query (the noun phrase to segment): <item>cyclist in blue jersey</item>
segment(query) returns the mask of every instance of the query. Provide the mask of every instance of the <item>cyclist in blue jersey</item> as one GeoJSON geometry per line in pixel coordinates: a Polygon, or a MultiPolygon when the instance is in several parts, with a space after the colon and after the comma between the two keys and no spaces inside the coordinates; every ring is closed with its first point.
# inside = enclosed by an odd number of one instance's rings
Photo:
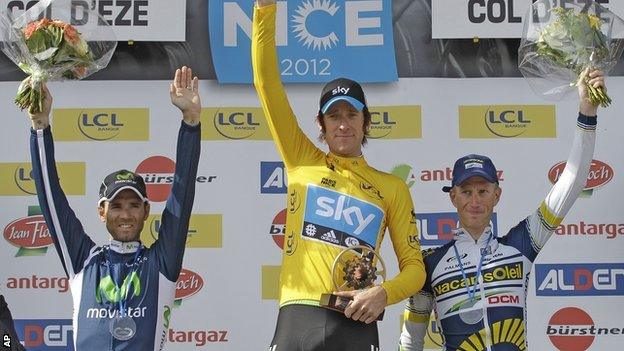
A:
{"type": "Polygon", "coordinates": [[[3,295],[0,294],[0,350],[22,351],[26,349],[20,343],[15,330],[12,316],[7,304],[5,300],[3,295]]]}
{"type": "MultiPolygon", "coordinates": [[[[182,113],[182,121],[178,134],[175,173],[170,194],[163,212],[158,240],[147,249],[140,241],[140,234],[150,209],[144,180],[139,174],[125,170],[119,170],[105,177],[100,187],[98,206],[99,217],[105,223],[110,239],[109,245],[97,246],[86,233],[70,207],[60,184],[54,157],[54,146],[49,119],[53,99],[46,87],[43,111],[30,116],[32,124],[30,143],[34,179],[41,208],[70,285],[73,298],[73,325],[75,350],[162,350],[166,340],[170,315],[175,294],[175,284],[180,273],[195,189],[195,182],[200,152],[200,117],[201,107],[197,77],[193,77],[191,68],[183,67],[176,71],[170,90],[171,101],[182,113]]],[[[88,162],[98,162],[95,157],[88,162]]]]}
{"type": "MultiPolygon", "coordinates": [[[[432,309],[436,312],[438,326],[444,339],[445,350],[504,351],[526,350],[525,331],[525,302],[528,277],[534,260],[560,222],[570,209],[585,185],[594,150],[597,106],[588,101],[587,90],[583,84],[578,84],[580,106],[575,137],[567,163],[562,175],[536,210],[508,232],[505,236],[497,236],[489,225],[494,207],[499,201],[502,191],[499,187],[496,168],[488,157],[473,154],[464,156],[455,162],[451,186],[444,187],[443,191],[448,192],[452,203],[457,209],[460,227],[454,233],[454,240],[442,246],[423,253],[427,275],[424,287],[419,293],[411,297],[405,311],[405,322],[399,344],[400,351],[423,350],[424,340],[432,309]]],[[[594,87],[605,86],[602,71],[593,70],[583,74],[594,87]]]]}

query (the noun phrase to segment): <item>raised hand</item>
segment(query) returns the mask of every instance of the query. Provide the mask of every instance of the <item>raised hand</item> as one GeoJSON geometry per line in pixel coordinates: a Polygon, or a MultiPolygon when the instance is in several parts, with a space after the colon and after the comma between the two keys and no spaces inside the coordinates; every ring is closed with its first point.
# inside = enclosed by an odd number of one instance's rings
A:
{"type": "Polygon", "coordinates": [[[586,81],[588,86],[592,86],[593,88],[597,88],[602,87],[606,92],[606,87],[604,77],[604,73],[601,71],[596,69],[592,70],[586,69],[579,77],[578,91],[580,103],[579,109],[581,113],[587,116],[595,116],[597,113],[598,106],[596,103],[595,105],[590,102],[589,95],[589,90],[587,86],[581,83],[586,81]]]}
{"type": "Polygon", "coordinates": [[[48,128],[49,122],[49,116],[51,111],[52,101],[52,96],[45,83],[41,83],[42,85],[42,93],[43,97],[42,104],[42,108],[40,112],[36,113],[32,113],[28,112],[31,121],[32,127],[35,130],[48,128]]]}
{"type": "Polygon", "coordinates": [[[198,81],[198,77],[193,77],[191,68],[184,66],[180,69],[177,69],[172,83],[170,85],[170,95],[172,104],[179,108],[182,112],[184,121],[190,125],[196,125],[200,122],[201,106],[201,102],[199,94],[198,81]]]}

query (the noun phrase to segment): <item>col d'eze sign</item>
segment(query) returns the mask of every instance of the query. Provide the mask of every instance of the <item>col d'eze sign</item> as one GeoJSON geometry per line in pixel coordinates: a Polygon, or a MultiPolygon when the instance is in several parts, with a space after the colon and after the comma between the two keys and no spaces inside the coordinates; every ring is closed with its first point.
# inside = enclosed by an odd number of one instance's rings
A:
{"type": "MultiPolygon", "coordinates": [[[[437,39],[470,38],[478,37],[483,38],[518,38],[522,37],[524,16],[533,2],[529,0],[433,0],[432,5],[432,38],[437,39]]],[[[547,21],[550,8],[558,6],[571,9],[575,6],[585,7],[588,2],[587,0],[549,0],[545,9],[542,5],[538,9],[539,14],[535,14],[534,20],[542,22],[547,21]]],[[[596,0],[595,2],[624,19],[624,0],[596,0]]]]}
{"type": "MultiPolygon", "coordinates": [[[[347,77],[362,82],[385,82],[397,80],[392,24],[392,0],[290,0],[277,2],[276,31],[276,43],[278,47],[279,68],[283,82],[326,82],[341,76],[347,77]]],[[[252,83],[251,52],[252,18],[254,2],[250,0],[209,0],[209,28],[212,56],[217,78],[220,83],[252,83]]]]}
{"type": "MultiPolygon", "coordinates": [[[[0,0],[0,11],[10,11],[15,19],[34,6],[42,6],[43,14],[48,18],[62,20],[76,27],[78,31],[86,35],[85,40],[112,40],[123,41],[127,40],[142,41],[185,41],[186,19],[186,1],[127,0],[0,0]],[[112,31],[100,30],[107,24],[112,27],[112,31]]],[[[42,10],[35,10],[35,16],[42,10]]]]}

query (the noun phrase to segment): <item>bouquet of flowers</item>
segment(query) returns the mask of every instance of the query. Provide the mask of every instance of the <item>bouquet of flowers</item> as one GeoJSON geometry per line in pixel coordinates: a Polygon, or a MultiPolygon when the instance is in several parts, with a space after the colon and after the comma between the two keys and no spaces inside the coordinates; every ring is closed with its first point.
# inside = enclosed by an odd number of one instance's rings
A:
{"type": "Polygon", "coordinates": [[[558,7],[558,0],[540,0],[533,3],[525,17],[523,34],[518,55],[519,68],[533,89],[547,97],[560,98],[567,94],[578,84],[586,84],[590,103],[604,107],[611,103],[611,99],[602,88],[595,88],[584,81],[579,83],[579,78],[585,69],[600,69],[607,73],[617,62],[624,47],[621,40],[624,36],[624,21],[616,15],[592,0],[582,4],[566,4],[566,8],[558,7]]]}
{"type": "MultiPolygon", "coordinates": [[[[9,12],[0,15],[0,28],[2,32],[1,50],[28,75],[21,83],[14,101],[22,109],[27,108],[31,114],[41,112],[43,103],[42,84],[49,80],[82,79],[103,68],[108,64],[116,46],[116,40],[88,40],[88,36],[93,33],[82,34],[72,25],[62,20],[45,18],[39,19],[46,11],[46,6],[52,6],[52,1],[35,6],[14,20],[9,12]]],[[[71,4],[67,3],[63,9],[67,12],[71,11],[71,4]]],[[[56,7],[53,14],[63,14],[56,7]]],[[[102,37],[100,32],[97,36],[102,37]]]]}

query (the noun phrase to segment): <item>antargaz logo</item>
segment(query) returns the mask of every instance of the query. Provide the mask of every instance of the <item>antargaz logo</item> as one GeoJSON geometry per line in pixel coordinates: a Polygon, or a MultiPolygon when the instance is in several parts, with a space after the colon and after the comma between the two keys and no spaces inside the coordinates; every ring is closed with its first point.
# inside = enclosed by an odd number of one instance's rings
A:
{"type": "Polygon", "coordinates": [[[201,114],[202,128],[202,140],[273,140],[267,125],[261,108],[245,107],[222,107],[220,108],[203,108],[201,114]]]}
{"type": "Polygon", "coordinates": [[[411,166],[406,164],[400,164],[392,168],[391,173],[404,181],[409,189],[414,185],[416,181],[416,177],[411,166]]]}
{"type": "MultiPolygon", "coordinates": [[[[589,197],[594,192],[592,190],[603,186],[610,182],[614,175],[613,167],[604,162],[593,159],[587,177],[587,181],[583,190],[582,197],[589,197]]],[[[553,166],[548,173],[548,177],[552,184],[556,183],[563,172],[567,163],[563,161],[553,166]]]]}
{"type": "MultiPolygon", "coordinates": [[[[27,163],[0,163],[0,195],[17,196],[25,196],[36,195],[36,189],[33,178],[32,170],[32,166],[30,162],[27,163]]],[[[67,195],[85,195],[85,162],[57,162],[56,164],[60,182],[64,192],[67,195]]]]}
{"type": "Polygon", "coordinates": [[[175,307],[179,307],[184,299],[186,299],[198,293],[202,289],[204,285],[204,281],[202,277],[198,274],[188,269],[182,268],[180,274],[176,283],[176,288],[174,304],[175,307]]]}
{"type": "Polygon", "coordinates": [[[49,246],[53,244],[51,235],[44,218],[41,214],[40,206],[29,206],[27,217],[17,219],[6,225],[3,232],[5,240],[14,246],[19,247],[15,257],[45,255],[49,246]]]}
{"type": "MultiPolygon", "coordinates": [[[[188,248],[218,248],[222,247],[222,214],[191,214],[185,246],[188,248]]],[[[161,215],[149,215],[147,219],[141,235],[141,240],[146,246],[150,246],[158,239],[162,221],[161,215]]]]}
{"type": "Polygon", "coordinates": [[[417,139],[422,137],[421,107],[418,105],[406,105],[402,106],[375,106],[370,108],[371,117],[371,121],[369,129],[369,137],[372,139],[417,139]]]}
{"type": "MultiPolygon", "coordinates": [[[[151,156],[140,163],[136,168],[135,172],[143,177],[146,185],[146,189],[149,200],[155,202],[162,202],[166,200],[170,192],[173,181],[175,169],[175,162],[172,160],[164,156],[151,156]]],[[[196,183],[211,183],[218,177],[214,175],[208,176],[201,175],[196,177],[196,183]]]]}
{"type": "MultiPolygon", "coordinates": [[[[391,0],[365,1],[332,0],[292,0],[277,2],[276,21],[276,43],[279,53],[279,70],[283,82],[326,82],[340,76],[347,76],[360,82],[380,82],[395,81],[397,77],[392,28],[392,4],[391,0]],[[361,61],[360,57],[368,57],[361,61]]],[[[253,78],[251,70],[250,43],[252,28],[253,3],[246,0],[210,0],[208,4],[210,42],[216,75],[220,83],[252,83],[253,78]]]]}
{"type": "Polygon", "coordinates": [[[125,108],[115,109],[105,108],[95,109],[53,109],[53,116],[55,127],[55,139],[59,141],[106,141],[110,140],[127,141],[145,141],[149,140],[149,109],[145,108],[125,108]]]}
{"type": "Polygon", "coordinates": [[[459,130],[460,138],[512,138],[516,137],[529,138],[552,138],[556,137],[556,130],[555,105],[475,105],[473,106],[459,106],[459,130]]]}

